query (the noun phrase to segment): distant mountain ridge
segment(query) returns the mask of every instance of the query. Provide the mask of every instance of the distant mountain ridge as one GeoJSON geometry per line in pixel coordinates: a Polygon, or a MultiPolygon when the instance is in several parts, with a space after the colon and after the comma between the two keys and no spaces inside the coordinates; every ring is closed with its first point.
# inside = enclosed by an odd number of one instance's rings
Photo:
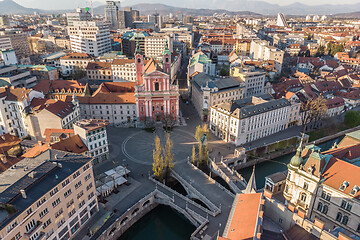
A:
{"type": "MultiPolygon", "coordinates": [[[[310,14],[327,15],[332,15],[342,17],[346,17],[347,12],[352,14],[349,16],[359,17],[358,12],[354,12],[354,10],[360,9],[360,2],[352,4],[341,4],[333,5],[327,4],[311,6],[298,2],[284,6],[263,1],[241,0],[224,0],[220,1],[197,0],[199,6],[206,6],[208,9],[200,9],[176,7],[163,4],[150,3],[136,4],[132,6],[135,9],[139,10],[142,15],[152,14],[156,11],[161,14],[177,13],[180,11],[185,14],[192,15],[212,15],[215,13],[225,13],[229,15],[258,16],[262,14],[265,15],[276,15],[279,11],[287,15],[306,15],[310,14]]],[[[34,8],[28,8],[24,7],[12,0],[0,0],[0,14],[32,14],[33,12],[46,13],[62,13],[72,11],[76,8],[69,10],[46,10],[34,8]]],[[[99,14],[104,14],[104,9],[105,5],[99,6],[100,2],[94,0],[94,13],[99,14]]],[[[49,2],[55,0],[48,0],[49,2]]]]}
{"type": "MultiPolygon", "coordinates": [[[[148,3],[141,3],[143,4],[138,4],[130,6],[134,9],[139,10],[141,15],[147,15],[152,14],[156,12],[163,15],[167,15],[167,14],[171,13],[175,14],[180,12],[186,15],[190,15],[207,16],[212,15],[216,13],[220,14],[225,13],[229,15],[253,16],[261,16],[261,14],[249,11],[230,11],[223,9],[197,9],[185,8],[175,7],[164,4],[160,4],[156,3],[152,4],[148,3]]],[[[105,5],[94,8],[94,13],[96,14],[100,14],[104,13],[105,5]]]]}

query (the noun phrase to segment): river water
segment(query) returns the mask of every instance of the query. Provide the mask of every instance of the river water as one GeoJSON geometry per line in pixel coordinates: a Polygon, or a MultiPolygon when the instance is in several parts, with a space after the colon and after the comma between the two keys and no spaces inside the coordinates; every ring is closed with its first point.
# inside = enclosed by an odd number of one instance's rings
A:
{"type": "MultiPolygon", "coordinates": [[[[291,153],[274,159],[270,161],[264,162],[256,165],[255,170],[255,177],[256,181],[257,189],[260,189],[264,187],[265,183],[265,177],[269,175],[280,171],[284,171],[287,169],[287,165],[290,161],[292,157],[295,153],[291,153]]],[[[330,149],[333,146],[335,142],[339,143],[343,136],[317,145],[323,151],[330,149]]],[[[247,180],[249,179],[252,173],[253,167],[243,168],[237,171],[247,180]]]]}
{"type": "Polygon", "coordinates": [[[177,212],[170,207],[162,205],[159,205],[149,213],[137,222],[121,236],[118,240],[189,240],[191,235],[196,229],[183,215],[177,212]]]}
{"type": "MultiPolygon", "coordinates": [[[[136,223],[117,240],[188,240],[195,228],[184,216],[167,206],[160,205],[146,215],[136,223]]],[[[265,177],[273,173],[286,170],[289,162],[294,153],[291,153],[263,163],[256,165],[255,171],[257,187],[259,189],[264,188],[265,177]]],[[[333,147],[334,142],[338,142],[343,138],[341,137],[318,145],[323,151],[333,147]]],[[[252,172],[252,167],[247,167],[238,171],[248,180],[252,172]]]]}

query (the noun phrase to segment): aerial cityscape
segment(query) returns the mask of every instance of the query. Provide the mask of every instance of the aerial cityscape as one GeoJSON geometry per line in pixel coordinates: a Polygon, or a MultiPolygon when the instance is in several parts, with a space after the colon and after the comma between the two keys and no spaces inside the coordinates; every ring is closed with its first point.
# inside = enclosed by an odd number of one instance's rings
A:
{"type": "Polygon", "coordinates": [[[280,0],[169,1],[47,0],[0,0],[0,239],[5,240],[237,240],[360,240],[360,3],[355,0],[304,1],[300,2],[280,0]]]}

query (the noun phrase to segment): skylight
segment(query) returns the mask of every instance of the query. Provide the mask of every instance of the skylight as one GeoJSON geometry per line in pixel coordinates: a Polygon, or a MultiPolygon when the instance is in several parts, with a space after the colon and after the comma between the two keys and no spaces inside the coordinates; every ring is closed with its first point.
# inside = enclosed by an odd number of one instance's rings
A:
{"type": "Polygon", "coordinates": [[[341,185],[339,189],[342,191],[344,191],[349,185],[350,184],[346,181],[344,181],[341,185]]]}

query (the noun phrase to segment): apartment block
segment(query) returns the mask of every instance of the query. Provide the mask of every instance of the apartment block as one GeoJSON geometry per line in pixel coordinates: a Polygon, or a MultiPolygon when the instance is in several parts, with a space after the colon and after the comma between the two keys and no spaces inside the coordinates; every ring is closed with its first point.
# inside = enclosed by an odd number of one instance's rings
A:
{"type": "Polygon", "coordinates": [[[210,107],[216,104],[220,104],[228,101],[237,100],[243,98],[245,86],[244,82],[240,78],[236,77],[212,78],[204,73],[200,73],[192,77],[190,81],[190,97],[191,101],[200,117],[205,121],[209,120],[208,119],[210,107]]]}
{"type": "Polygon", "coordinates": [[[18,137],[23,138],[27,136],[28,134],[27,130],[28,126],[25,119],[25,111],[31,103],[34,98],[43,98],[44,96],[42,93],[34,90],[23,88],[16,88],[7,86],[0,88],[0,131],[2,134],[9,133],[18,137]]]}
{"type": "Polygon", "coordinates": [[[91,60],[91,57],[86,53],[70,53],[60,58],[61,74],[64,76],[68,76],[72,74],[74,74],[80,71],[85,71],[88,64],[91,60]]]}
{"type": "Polygon", "coordinates": [[[94,213],[98,211],[98,205],[96,195],[95,183],[91,161],[92,159],[83,155],[68,153],[61,151],[50,149],[34,158],[26,158],[17,163],[15,167],[8,169],[0,175],[1,182],[5,184],[0,187],[0,197],[5,207],[1,209],[1,226],[0,235],[2,239],[17,239],[24,238],[33,240],[38,239],[76,239],[76,234],[84,225],[94,213]]]}
{"type": "Polygon", "coordinates": [[[225,141],[235,144],[236,146],[259,139],[266,136],[279,132],[287,128],[288,116],[291,106],[290,102],[286,98],[278,99],[273,99],[270,94],[265,94],[258,97],[249,97],[242,99],[218,104],[211,107],[210,114],[210,129],[216,136],[225,141]]]}
{"type": "Polygon", "coordinates": [[[75,12],[66,13],[67,21],[67,25],[70,26],[74,26],[74,22],[83,21],[91,21],[92,19],[91,13],[84,8],[77,8],[75,12]]]}
{"type": "Polygon", "coordinates": [[[0,80],[3,80],[7,82],[12,85],[12,86],[21,88],[22,87],[30,88],[36,85],[37,81],[37,77],[32,75],[30,71],[26,69],[21,69],[16,65],[1,65],[0,63],[0,80]]]}
{"type": "Polygon", "coordinates": [[[245,83],[244,96],[244,97],[257,96],[258,96],[265,93],[264,90],[266,74],[263,70],[258,70],[254,67],[235,67],[231,69],[231,71],[230,76],[238,77],[245,83]]]}
{"type": "Polygon", "coordinates": [[[71,49],[72,51],[82,53],[86,53],[90,55],[96,56],[100,56],[107,52],[111,51],[111,47],[110,32],[109,26],[99,21],[77,21],[79,22],[74,22],[73,26],[68,26],[68,33],[70,37],[71,49]]]}
{"type": "Polygon", "coordinates": [[[78,121],[74,124],[74,132],[79,135],[82,140],[89,150],[88,155],[93,158],[93,164],[109,159],[109,145],[106,128],[109,124],[108,120],[96,119],[83,119],[78,121]]]}

